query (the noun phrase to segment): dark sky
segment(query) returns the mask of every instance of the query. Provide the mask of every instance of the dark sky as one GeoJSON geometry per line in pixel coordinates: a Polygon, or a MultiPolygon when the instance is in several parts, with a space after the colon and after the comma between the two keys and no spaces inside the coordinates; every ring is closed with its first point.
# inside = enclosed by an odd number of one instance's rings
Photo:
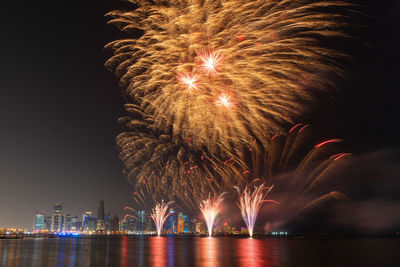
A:
{"type": "MultiPolygon", "coordinates": [[[[114,140],[121,127],[115,122],[122,113],[122,97],[115,77],[102,66],[111,53],[102,49],[107,42],[122,36],[117,29],[106,24],[105,13],[111,10],[129,5],[116,0],[102,1],[95,0],[75,1],[18,1],[4,0],[2,4],[1,30],[0,115],[0,226],[32,227],[34,211],[45,211],[49,214],[56,202],[63,202],[65,212],[80,215],[86,210],[97,211],[98,200],[104,199],[106,210],[122,216],[124,206],[131,203],[130,197],[131,188],[122,175],[122,167],[117,155],[114,140]]],[[[385,149],[395,149],[399,146],[398,117],[398,99],[395,95],[399,89],[399,29],[400,1],[371,1],[380,2],[369,6],[372,19],[368,21],[369,30],[362,34],[373,47],[354,50],[355,59],[350,68],[349,76],[343,85],[343,93],[333,102],[321,105],[318,116],[308,116],[310,120],[320,127],[321,133],[343,138],[354,144],[354,150],[362,153],[385,149]]]]}

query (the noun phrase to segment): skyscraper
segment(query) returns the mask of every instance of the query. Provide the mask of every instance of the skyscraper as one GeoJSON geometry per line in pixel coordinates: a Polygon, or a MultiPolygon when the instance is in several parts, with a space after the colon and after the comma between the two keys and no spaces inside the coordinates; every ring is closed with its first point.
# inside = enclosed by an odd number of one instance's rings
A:
{"type": "Polygon", "coordinates": [[[72,223],[71,219],[72,219],[70,214],[67,214],[65,217],[65,225],[64,230],[67,231],[71,231],[72,223]]]}
{"type": "Polygon", "coordinates": [[[134,218],[130,217],[128,217],[127,219],[126,217],[127,224],[127,228],[126,230],[131,233],[135,232],[136,230],[136,222],[134,218]]]}
{"type": "Polygon", "coordinates": [[[105,228],[106,231],[110,231],[111,229],[111,225],[112,217],[110,213],[107,213],[105,216],[104,220],[105,228]]]}
{"type": "Polygon", "coordinates": [[[82,231],[85,231],[87,227],[87,219],[88,217],[92,217],[92,212],[90,211],[86,211],[82,216],[82,231]]]}
{"type": "Polygon", "coordinates": [[[172,208],[169,210],[169,214],[170,214],[167,221],[167,232],[170,233],[176,233],[176,224],[174,219],[175,215],[174,217],[174,211],[172,208]]]}
{"type": "Polygon", "coordinates": [[[96,231],[97,225],[97,219],[96,217],[92,217],[92,212],[88,211],[84,213],[82,217],[82,230],[85,231],[96,231]]]}
{"type": "Polygon", "coordinates": [[[99,205],[97,217],[97,223],[96,230],[99,231],[103,231],[105,230],[105,226],[104,217],[105,217],[104,212],[104,202],[102,199],[99,203],[99,205]]]}
{"type": "Polygon", "coordinates": [[[44,213],[42,213],[36,212],[35,215],[33,230],[35,230],[40,231],[45,229],[46,228],[45,221],[45,217],[44,213]]]}
{"type": "Polygon", "coordinates": [[[188,215],[183,215],[183,232],[185,233],[189,233],[189,227],[190,229],[189,224],[189,220],[187,216],[188,215]]]}
{"type": "Polygon", "coordinates": [[[183,233],[184,231],[184,216],[182,212],[179,212],[178,215],[178,225],[177,229],[178,227],[177,232],[179,233],[183,233]]]}
{"type": "Polygon", "coordinates": [[[45,229],[49,231],[51,231],[52,221],[52,216],[47,216],[45,219],[45,229]]]}
{"type": "Polygon", "coordinates": [[[71,221],[71,230],[73,231],[75,231],[79,230],[78,216],[72,216],[71,221]]]}
{"type": "Polygon", "coordinates": [[[54,208],[52,220],[51,227],[51,231],[55,232],[59,232],[63,230],[64,222],[64,218],[62,208],[62,203],[57,203],[54,208]]]}
{"type": "Polygon", "coordinates": [[[200,222],[196,222],[195,227],[195,232],[198,233],[202,233],[202,223],[200,222]]]}
{"type": "Polygon", "coordinates": [[[136,229],[136,233],[144,233],[146,226],[146,214],[144,210],[140,211],[138,211],[138,214],[136,224],[137,222],[136,229]]]}

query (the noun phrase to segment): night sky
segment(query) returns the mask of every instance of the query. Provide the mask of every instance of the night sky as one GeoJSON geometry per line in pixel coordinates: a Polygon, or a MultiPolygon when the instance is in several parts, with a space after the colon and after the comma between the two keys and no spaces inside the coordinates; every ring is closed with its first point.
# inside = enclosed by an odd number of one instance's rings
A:
{"type": "MultiPolygon", "coordinates": [[[[123,101],[117,79],[102,66],[111,53],[102,48],[110,41],[124,36],[114,27],[106,24],[104,14],[113,9],[123,8],[130,5],[117,0],[101,1],[18,1],[4,0],[2,4],[1,42],[0,103],[0,227],[32,227],[35,210],[51,214],[55,202],[62,202],[66,213],[80,215],[86,210],[97,212],[98,201],[104,199],[106,211],[122,216],[124,206],[133,203],[130,199],[131,187],[122,175],[122,168],[114,142],[116,135],[122,130],[116,120],[122,113],[123,101]]],[[[366,4],[370,18],[365,20],[368,27],[359,38],[369,45],[351,48],[354,59],[349,65],[347,77],[341,83],[341,92],[333,99],[324,100],[309,114],[305,114],[303,119],[319,128],[321,136],[344,138],[356,153],[367,154],[389,151],[393,153],[388,160],[393,165],[399,164],[399,104],[396,95],[399,89],[399,49],[400,1],[370,1],[382,3],[366,4]]]]}

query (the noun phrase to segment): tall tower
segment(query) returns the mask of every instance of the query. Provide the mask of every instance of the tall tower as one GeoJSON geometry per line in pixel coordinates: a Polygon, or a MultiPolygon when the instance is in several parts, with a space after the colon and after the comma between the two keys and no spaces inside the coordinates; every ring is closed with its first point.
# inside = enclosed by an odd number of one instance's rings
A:
{"type": "Polygon", "coordinates": [[[177,229],[178,227],[177,232],[179,233],[183,233],[184,231],[184,216],[182,212],[179,212],[178,215],[178,225],[177,229]]]}
{"type": "Polygon", "coordinates": [[[54,208],[52,220],[51,225],[51,231],[56,232],[64,231],[63,230],[64,222],[64,218],[62,208],[62,203],[57,203],[54,208]]]}
{"type": "Polygon", "coordinates": [[[103,231],[105,230],[105,226],[104,217],[105,217],[104,210],[104,202],[102,199],[99,203],[99,207],[97,217],[97,225],[96,230],[99,231],[103,231]]]}
{"type": "Polygon", "coordinates": [[[138,233],[143,234],[145,230],[146,216],[146,214],[144,210],[140,211],[140,209],[137,213],[136,229],[136,233],[138,233]]]}

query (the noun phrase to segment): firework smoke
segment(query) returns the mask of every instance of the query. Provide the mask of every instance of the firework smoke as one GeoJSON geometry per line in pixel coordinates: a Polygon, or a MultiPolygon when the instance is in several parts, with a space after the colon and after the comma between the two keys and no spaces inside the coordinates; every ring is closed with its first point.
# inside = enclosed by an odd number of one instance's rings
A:
{"type": "Polygon", "coordinates": [[[214,223],[219,211],[220,205],[223,200],[223,197],[224,193],[223,193],[217,197],[211,197],[211,193],[209,196],[206,200],[202,200],[199,205],[200,210],[203,214],[207,227],[210,238],[212,236],[213,228],[214,223]]]}
{"type": "Polygon", "coordinates": [[[153,209],[150,215],[154,222],[156,227],[158,236],[160,236],[163,225],[165,221],[170,214],[171,213],[166,213],[168,212],[168,208],[173,202],[164,203],[164,200],[162,200],[161,203],[157,203],[153,209]]]}
{"type": "Polygon", "coordinates": [[[237,186],[233,187],[238,191],[239,197],[239,203],[238,205],[240,209],[242,217],[245,222],[249,232],[250,237],[254,236],[253,235],[254,225],[255,225],[258,213],[263,202],[267,201],[277,203],[276,201],[270,200],[265,200],[266,197],[271,190],[272,190],[273,186],[266,188],[264,187],[264,183],[258,186],[255,185],[252,193],[251,190],[247,185],[241,194],[240,190],[237,186]],[[264,193],[264,189],[268,190],[264,193]]]}

